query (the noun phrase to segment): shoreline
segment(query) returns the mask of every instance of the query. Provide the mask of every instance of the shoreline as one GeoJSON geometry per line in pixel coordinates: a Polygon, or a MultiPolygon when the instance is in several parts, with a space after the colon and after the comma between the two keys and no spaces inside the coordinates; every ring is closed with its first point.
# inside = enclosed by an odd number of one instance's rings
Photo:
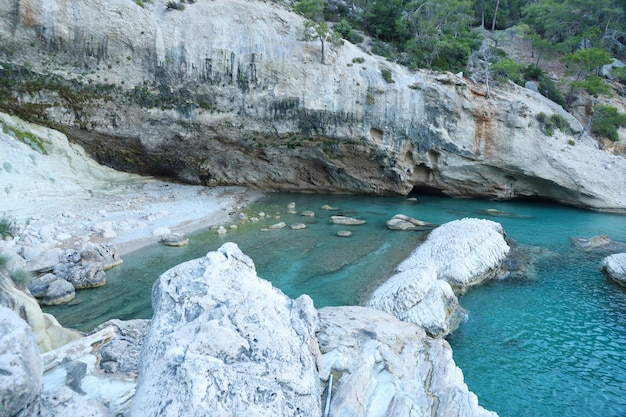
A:
{"type": "Polygon", "coordinates": [[[37,252],[58,249],[66,250],[79,249],[87,243],[109,243],[114,245],[119,256],[123,257],[148,246],[160,243],[162,234],[169,232],[189,234],[216,225],[232,223],[233,213],[264,197],[265,193],[247,188],[230,186],[210,187],[172,183],[146,178],[115,192],[95,196],[85,199],[43,199],[32,204],[28,212],[15,212],[5,206],[4,216],[17,220],[19,232],[16,237],[0,241],[0,251],[21,255],[26,262],[32,261],[27,253],[33,249],[37,252]]]}

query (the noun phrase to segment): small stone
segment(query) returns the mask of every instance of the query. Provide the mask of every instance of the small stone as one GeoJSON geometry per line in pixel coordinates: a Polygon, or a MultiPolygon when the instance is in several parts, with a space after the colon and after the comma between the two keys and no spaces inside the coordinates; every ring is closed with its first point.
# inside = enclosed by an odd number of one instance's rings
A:
{"type": "Polygon", "coordinates": [[[250,220],[252,222],[257,222],[261,220],[257,217],[251,217],[250,220]]]}
{"type": "Polygon", "coordinates": [[[239,213],[238,217],[240,220],[244,220],[248,219],[248,217],[246,213],[239,213]]]}
{"type": "Polygon", "coordinates": [[[293,223],[295,224],[291,224],[290,227],[292,230],[296,230],[305,229],[306,227],[307,226],[303,223],[293,223]]]}
{"type": "Polygon", "coordinates": [[[348,225],[360,225],[366,223],[365,220],[357,219],[351,217],[336,215],[338,216],[331,216],[331,221],[333,224],[348,225]]]}
{"type": "Polygon", "coordinates": [[[323,210],[334,211],[338,210],[338,208],[328,205],[324,205],[320,208],[323,210]]]}
{"type": "Polygon", "coordinates": [[[222,235],[227,233],[226,227],[225,229],[224,226],[220,225],[217,230],[217,234],[222,235]]]}
{"type": "Polygon", "coordinates": [[[287,206],[287,208],[291,210],[295,209],[296,205],[295,202],[290,202],[287,206]]]}
{"type": "Polygon", "coordinates": [[[35,297],[40,298],[44,297],[51,283],[57,280],[57,276],[51,273],[48,273],[40,277],[35,278],[28,284],[28,288],[31,294],[35,297]]]}
{"type": "Polygon", "coordinates": [[[337,231],[337,236],[342,237],[349,237],[353,235],[353,233],[352,231],[342,230],[341,231],[337,231]]]}
{"type": "Polygon", "coordinates": [[[238,229],[238,226],[235,224],[231,224],[230,226],[229,224],[229,229],[234,230],[238,229]]]}
{"type": "Polygon", "coordinates": [[[189,242],[189,238],[185,234],[181,233],[172,233],[162,237],[162,241],[166,246],[179,247],[187,245],[189,242]]]}
{"type": "Polygon", "coordinates": [[[316,214],[312,211],[309,210],[302,212],[302,215],[308,217],[314,217],[315,215],[316,214]]]}
{"type": "Polygon", "coordinates": [[[266,215],[266,213],[262,211],[258,213],[258,217],[265,217],[266,215]]]}
{"type": "Polygon", "coordinates": [[[285,222],[280,222],[275,224],[274,224],[270,226],[269,225],[269,229],[279,229],[283,228],[287,226],[285,222]]]}
{"type": "Polygon", "coordinates": [[[50,284],[42,301],[41,300],[42,304],[47,305],[57,305],[65,303],[71,301],[75,296],[75,289],[73,285],[69,282],[65,280],[61,279],[57,279],[50,284]]]}

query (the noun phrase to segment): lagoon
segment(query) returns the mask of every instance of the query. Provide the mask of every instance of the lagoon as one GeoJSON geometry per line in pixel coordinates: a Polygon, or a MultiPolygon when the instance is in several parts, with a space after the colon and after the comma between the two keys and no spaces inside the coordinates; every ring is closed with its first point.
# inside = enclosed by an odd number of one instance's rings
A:
{"type": "Polygon", "coordinates": [[[243,223],[223,236],[207,229],[192,235],[190,246],[175,248],[156,245],[126,256],[124,264],[107,272],[107,285],[102,288],[79,291],[72,305],[44,308],[56,316],[63,325],[87,331],[110,318],[149,318],[152,313],[150,302],[151,286],[161,273],[179,263],[202,256],[229,241],[236,242],[255,262],[258,274],[293,298],[305,293],[313,297],[316,307],[357,304],[406,257],[426,237],[426,232],[389,231],[385,226],[386,220],[399,213],[438,224],[465,217],[482,217],[501,222],[509,238],[517,241],[530,257],[531,266],[503,280],[492,282],[469,292],[459,300],[467,312],[465,321],[448,339],[453,347],[455,362],[462,368],[469,388],[478,395],[480,404],[504,417],[533,416],[626,416],[626,291],[606,280],[599,268],[600,259],[608,254],[583,252],[573,246],[569,238],[607,235],[614,241],[626,242],[626,215],[593,212],[541,202],[497,202],[478,200],[458,200],[432,196],[420,196],[418,202],[402,198],[275,193],[244,210],[250,216],[263,212],[267,215],[257,223],[243,223]],[[362,226],[341,226],[329,224],[332,214],[342,214],[367,220],[362,226]],[[307,229],[259,230],[280,221],[307,223],[307,229]],[[336,236],[337,230],[353,230],[353,236],[346,238],[336,236]],[[286,209],[289,202],[296,202],[296,213],[290,215],[286,209]],[[337,211],[321,210],[323,204],[338,207],[337,211]],[[315,217],[301,216],[304,210],[314,211],[315,217]]]}

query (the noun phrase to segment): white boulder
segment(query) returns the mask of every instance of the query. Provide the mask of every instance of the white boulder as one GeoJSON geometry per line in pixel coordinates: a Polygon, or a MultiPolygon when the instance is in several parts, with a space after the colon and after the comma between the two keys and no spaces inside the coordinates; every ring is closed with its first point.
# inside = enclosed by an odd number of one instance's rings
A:
{"type": "Polygon", "coordinates": [[[165,416],[219,415],[240,416],[288,416],[321,414],[320,391],[317,374],[319,352],[315,335],[318,323],[317,313],[310,298],[306,295],[292,301],[269,283],[258,278],[252,260],[241,252],[234,243],[226,243],[218,251],[208,253],[206,257],[181,264],[163,274],[153,287],[154,314],[150,330],[143,346],[137,389],[130,416],[160,415],[165,416]]]}
{"type": "Polygon", "coordinates": [[[447,223],[433,230],[425,242],[412,252],[408,258],[397,266],[396,273],[373,293],[368,302],[368,306],[393,314],[397,318],[420,325],[432,336],[442,336],[450,332],[450,319],[458,304],[454,291],[462,293],[470,287],[501,274],[501,266],[509,251],[509,247],[504,238],[505,234],[500,224],[488,220],[474,219],[464,219],[447,223]]]}
{"type": "Polygon", "coordinates": [[[602,264],[602,268],[611,279],[620,285],[626,287],[626,253],[617,253],[609,256],[603,259],[602,264]]]}

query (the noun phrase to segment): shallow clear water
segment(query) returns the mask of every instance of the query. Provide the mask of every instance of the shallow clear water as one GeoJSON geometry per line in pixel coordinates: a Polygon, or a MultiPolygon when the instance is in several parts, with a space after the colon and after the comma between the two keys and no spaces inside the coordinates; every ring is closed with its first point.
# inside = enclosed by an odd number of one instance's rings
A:
{"type": "Polygon", "coordinates": [[[98,289],[79,291],[74,305],[47,308],[65,325],[87,330],[110,318],[149,318],[152,313],[150,302],[151,286],[160,273],[181,262],[201,256],[228,241],[234,241],[254,260],[259,274],[292,297],[305,293],[311,295],[317,306],[354,304],[378,281],[388,276],[395,265],[407,256],[424,237],[423,233],[388,231],[383,223],[395,214],[401,213],[437,224],[468,216],[488,218],[502,223],[509,237],[524,245],[532,245],[533,267],[505,280],[494,282],[472,290],[460,299],[468,314],[468,320],[449,338],[454,350],[454,358],[463,371],[470,389],[478,395],[480,404],[504,417],[533,416],[626,416],[626,292],[606,280],[599,269],[599,262],[605,254],[590,254],[575,249],[569,240],[570,236],[588,237],[604,233],[616,241],[626,242],[626,216],[598,213],[539,203],[513,203],[421,197],[419,202],[390,198],[320,195],[275,194],[250,207],[249,212],[265,211],[270,218],[230,231],[223,237],[210,230],[192,236],[191,244],[183,249],[155,246],[126,257],[123,265],[107,272],[108,284],[98,289]],[[329,224],[329,216],[339,213],[368,220],[363,226],[338,226],[329,224]],[[258,230],[279,221],[307,223],[304,230],[258,230]],[[296,211],[313,210],[317,216],[310,218],[286,213],[287,203],[296,202],[296,211]],[[492,217],[484,213],[484,209],[495,209],[517,215],[492,217]],[[336,237],[336,231],[349,229],[355,234],[348,238],[336,237]],[[323,203],[341,208],[337,213],[321,210],[323,203]]]}

